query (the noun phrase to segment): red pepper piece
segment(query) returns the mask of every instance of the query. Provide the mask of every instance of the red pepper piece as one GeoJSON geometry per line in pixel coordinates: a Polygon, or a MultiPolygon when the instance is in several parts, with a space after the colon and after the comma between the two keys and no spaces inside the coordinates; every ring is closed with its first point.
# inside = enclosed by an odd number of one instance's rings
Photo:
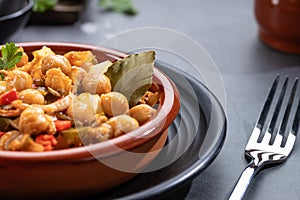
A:
{"type": "Polygon", "coordinates": [[[0,139],[5,133],[7,132],[0,132],[0,139]]]}
{"type": "Polygon", "coordinates": [[[9,91],[5,93],[0,96],[0,105],[5,105],[9,104],[14,101],[18,99],[18,96],[16,91],[14,90],[10,90],[12,91],[9,91]]]}
{"type": "Polygon", "coordinates": [[[35,142],[42,145],[43,147],[44,145],[44,151],[49,151],[53,150],[56,145],[57,145],[57,141],[55,137],[52,135],[45,135],[41,134],[43,135],[38,135],[35,140],[35,142]]]}
{"type": "Polygon", "coordinates": [[[71,121],[65,120],[57,120],[55,121],[54,121],[56,128],[57,131],[60,131],[65,130],[71,128],[72,124],[71,125],[71,121]]]}

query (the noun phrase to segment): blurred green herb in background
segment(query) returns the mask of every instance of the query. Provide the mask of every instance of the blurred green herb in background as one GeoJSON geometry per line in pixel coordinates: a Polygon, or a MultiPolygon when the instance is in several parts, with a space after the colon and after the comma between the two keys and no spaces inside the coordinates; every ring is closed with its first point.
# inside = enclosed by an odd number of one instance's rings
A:
{"type": "Polygon", "coordinates": [[[54,7],[58,2],[58,0],[34,0],[34,4],[33,9],[34,12],[43,12],[50,9],[54,8],[54,7]]]}
{"type": "MultiPolygon", "coordinates": [[[[129,15],[133,15],[137,14],[137,11],[132,1],[133,0],[98,0],[98,2],[99,6],[111,11],[125,14],[129,15]]],[[[55,6],[56,5],[58,4],[59,0],[34,0],[34,4],[33,11],[36,12],[40,12],[38,13],[44,12],[47,10],[53,9],[55,6]]],[[[76,0],[72,0],[74,1],[76,1],[76,0]]]]}
{"type": "Polygon", "coordinates": [[[99,5],[104,8],[115,12],[122,13],[130,15],[134,15],[137,14],[137,11],[133,4],[132,0],[99,0],[99,5]]]}

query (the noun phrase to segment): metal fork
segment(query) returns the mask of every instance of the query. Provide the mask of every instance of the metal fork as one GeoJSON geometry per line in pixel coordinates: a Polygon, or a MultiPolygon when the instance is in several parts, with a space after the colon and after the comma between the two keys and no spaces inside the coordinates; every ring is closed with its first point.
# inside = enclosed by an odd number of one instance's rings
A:
{"type": "Polygon", "coordinates": [[[289,94],[289,98],[287,94],[289,78],[286,77],[279,92],[277,89],[280,82],[280,77],[277,76],[272,85],[265,103],[248,142],[245,149],[245,156],[251,159],[251,161],[242,173],[239,179],[229,197],[229,200],[238,200],[242,199],[252,179],[260,169],[267,164],[281,163],[287,159],[292,150],[296,140],[296,135],[299,129],[300,115],[300,101],[295,100],[297,97],[298,78],[295,79],[289,94]],[[276,106],[272,106],[273,99],[277,99],[276,106]],[[294,112],[294,116],[291,116],[293,112],[296,106],[296,112],[294,112]],[[268,119],[268,115],[272,114],[271,118],[272,119],[268,119]],[[292,124],[288,122],[293,118],[292,124]],[[288,126],[290,127],[288,131],[286,130],[288,126]],[[282,107],[286,107],[284,111],[282,107]],[[266,124],[267,118],[269,122],[266,124]],[[269,110],[273,110],[273,113],[269,110]]]}

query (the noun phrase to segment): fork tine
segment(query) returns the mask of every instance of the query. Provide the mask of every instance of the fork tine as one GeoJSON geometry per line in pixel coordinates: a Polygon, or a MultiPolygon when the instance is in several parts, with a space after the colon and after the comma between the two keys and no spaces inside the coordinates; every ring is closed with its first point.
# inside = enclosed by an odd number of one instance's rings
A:
{"type": "Polygon", "coordinates": [[[263,108],[261,112],[258,120],[255,126],[260,129],[264,126],[267,116],[268,113],[270,109],[272,101],[273,101],[274,97],[278,84],[280,77],[281,76],[277,75],[275,80],[273,82],[267,98],[264,104],[263,108]]]}
{"type": "Polygon", "coordinates": [[[277,134],[274,141],[273,145],[276,146],[281,146],[282,140],[283,142],[283,135],[279,134],[277,134]]]}
{"type": "Polygon", "coordinates": [[[286,110],[284,114],[284,116],[280,129],[280,134],[284,134],[284,132],[287,126],[289,117],[292,107],[293,102],[295,98],[295,95],[297,90],[298,82],[298,78],[296,78],[293,85],[291,93],[289,99],[288,104],[286,110]]]}
{"type": "Polygon", "coordinates": [[[289,132],[289,134],[286,143],[284,147],[284,149],[286,153],[290,153],[293,148],[294,144],[296,140],[296,136],[298,132],[299,128],[300,116],[300,98],[298,101],[297,109],[294,118],[292,126],[289,132]]]}
{"type": "Polygon", "coordinates": [[[289,153],[293,148],[294,144],[296,140],[296,136],[298,132],[299,128],[300,116],[300,99],[299,99],[297,108],[294,119],[291,129],[289,132],[289,134],[284,148],[286,149],[286,153],[289,153]]]}
{"type": "Polygon", "coordinates": [[[271,121],[268,126],[267,129],[267,131],[263,137],[262,143],[270,143],[271,141],[272,134],[274,133],[275,129],[275,127],[279,114],[282,104],[286,91],[289,78],[287,77],[286,77],[283,85],[280,92],[279,98],[276,105],[271,121]]]}
{"type": "Polygon", "coordinates": [[[299,129],[300,117],[300,99],[299,99],[297,108],[294,119],[292,126],[291,133],[295,135],[297,135],[299,129]]]}
{"type": "Polygon", "coordinates": [[[280,125],[280,127],[275,138],[274,145],[282,146],[283,139],[284,133],[286,129],[291,111],[297,88],[298,84],[298,78],[296,78],[292,87],[291,93],[289,98],[288,101],[284,115],[280,125]]]}
{"type": "Polygon", "coordinates": [[[278,84],[280,77],[281,76],[277,75],[273,82],[270,90],[269,91],[268,95],[261,111],[261,112],[250,137],[248,141],[248,144],[250,144],[257,141],[261,133],[262,129],[264,125],[269,111],[271,106],[272,100],[273,102],[274,97],[278,84]]]}
{"type": "Polygon", "coordinates": [[[264,135],[262,141],[261,139],[261,143],[263,143],[267,144],[271,141],[272,133],[271,134],[268,130],[264,135]]]}
{"type": "Polygon", "coordinates": [[[262,127],[263,128],[271,106],[272,101],[273,101],[280,77],[281,76],[277,75],[272,84],[271,89],[270,89],[266,100],[260,113],[257,121],[252,132],[247,144],[246,149],[249,147],[247,146],[257,142],[262,131],[262,127]]]}

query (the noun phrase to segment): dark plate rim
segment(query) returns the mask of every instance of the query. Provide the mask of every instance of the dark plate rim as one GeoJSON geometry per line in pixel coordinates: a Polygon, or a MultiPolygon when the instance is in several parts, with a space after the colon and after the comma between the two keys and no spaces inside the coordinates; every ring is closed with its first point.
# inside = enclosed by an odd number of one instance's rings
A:
{"type": "Polygon", "coordinates": [[[26,6],[25,6],[21,9],[17,11],[7,15],[0,17],[0,21],[10,20],[11,19],[16,18],[24,14],[25,13],[29,12],[33,8],[34,2],[33,0],[26,0],[27,2],[26,6]]]}

